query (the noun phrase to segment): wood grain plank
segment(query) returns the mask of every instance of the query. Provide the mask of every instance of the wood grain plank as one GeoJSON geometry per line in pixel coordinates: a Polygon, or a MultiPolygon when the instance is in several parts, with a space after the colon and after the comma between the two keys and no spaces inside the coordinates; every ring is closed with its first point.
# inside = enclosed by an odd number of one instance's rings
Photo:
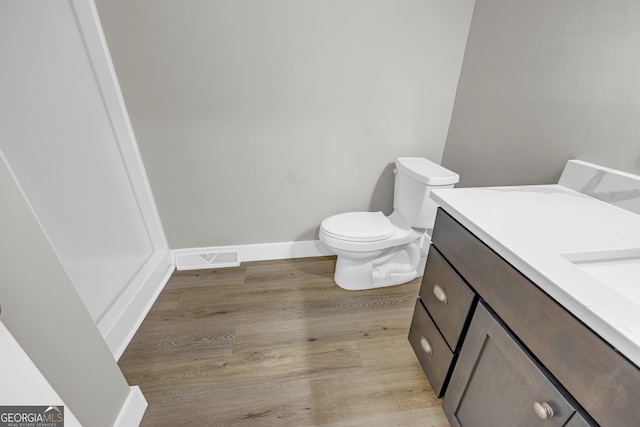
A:
{"type": "Polygon", "coordinates": [[[334,256],[302,259],[246,263],[236,268],[175,273],[151,310],[119,362],[121,368],[129,382],[140,386],[149,404],[142,426],[202,425],[221,426],[448,426],[440,405],[423,374],[407,340],[408,331],[420,280],[394,287],[357,292],[344,291],[333,282],[334,256]]]}

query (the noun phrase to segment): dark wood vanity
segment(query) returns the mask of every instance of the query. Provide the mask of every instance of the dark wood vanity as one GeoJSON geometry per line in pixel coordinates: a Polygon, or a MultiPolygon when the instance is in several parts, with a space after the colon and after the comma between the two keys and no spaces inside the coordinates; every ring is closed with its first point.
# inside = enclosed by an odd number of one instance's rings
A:
{"type": "Polygon", "coordinates": [[[474,235],[443,210],[439,209],[424,275],[409,334],[409,340],[436,394],[443,398],[442,405],[451,425],[464,427],[563,426],[577,427],[602,425],[616,427],[640,425],[640,370],[474,235]]]}

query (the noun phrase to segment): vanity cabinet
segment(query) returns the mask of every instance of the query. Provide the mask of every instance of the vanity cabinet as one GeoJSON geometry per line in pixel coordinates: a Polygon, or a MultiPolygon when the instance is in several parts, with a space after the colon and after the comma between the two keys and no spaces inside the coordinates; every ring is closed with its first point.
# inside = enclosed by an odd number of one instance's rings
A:
{"type": "Polygon", "coordinates": [[[482,302],[477,307],[465,340],[465,345],[443,401],[443,408],[452,426],[457,427],[535,426],[563,427],[575,412],[574,407],[557,387],[553,384],[544,371],[527,353],[516,340],[489,311],[482,302]]]}
{"type": "MultiPolygon", "coordinates": [[[[421,289],[415,311],[423,315],[424,311],[451,351],[451,363],[438,372],[442,384],[436,393],[443,398],[443,408],[453,426],[535,426],[538,419],[534,407],[544,416],[548,406],[554,415],[540,425],[557,425],[574,427],[595,426],[638,426],[640,421],[640,370],[623,356],[447,213],[439,208],[422,286],[433,286],[434,271],[441,271],[442,264],[449,267],[453,275],[438,274],[438,283],[464,284],[472,293],[472,303],[458,314],[465,319],[461,331],[448,338],[449,323],[439,315],[424,302],[430,298],[428,288],[421,289]],[[456,334],[459,340],[454,344],[456,334]]],[[[431,382],[430,370],[436,369],[435,365],[427,363],[426,374],[431,382]]],[[[409,337],[415,341],[417,335],[413,323],[409,337]]],[[[419,359],[425,356],[419,354],[420,347],[411,342],[419,359]]]]}

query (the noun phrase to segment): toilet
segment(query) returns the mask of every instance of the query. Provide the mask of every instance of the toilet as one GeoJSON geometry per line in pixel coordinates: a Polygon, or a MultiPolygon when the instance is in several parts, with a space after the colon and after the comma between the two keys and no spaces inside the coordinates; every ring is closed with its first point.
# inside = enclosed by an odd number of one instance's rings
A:
{"type": "Polygon", "coordinates": [[[392,215],[386,216],[381,212],[352,212],[333,215],[323,220],[320,227],[319,238],[337,258],[334,279],[337,285],[346,290],[361,290],[396,285],[408,282],[422,275],[430,240],[426,231],[433,228],[438,204],[429,198],[429,192],[433,189],[452,188],[459,180],[459,175],[427,159],[418,157],[401,157],[396,160],[393,209],[392,215]]]}

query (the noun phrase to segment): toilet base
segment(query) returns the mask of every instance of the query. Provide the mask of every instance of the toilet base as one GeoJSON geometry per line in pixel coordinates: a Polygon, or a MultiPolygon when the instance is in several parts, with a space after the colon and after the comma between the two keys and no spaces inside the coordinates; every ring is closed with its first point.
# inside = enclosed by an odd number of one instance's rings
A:
{"type": "Polygon", "coordinates": [[[397,285],[407,283],[418,277],[422,276],[423,270],[419,266],[424,266],[429,245],[428,240],[423,246],[423,238],[404,245],[373,253],[369,258],[354,257],[353,253],[347,254],[338,252],[334,280],[338,286],[346,290],[363,290],[397,285]]]}

